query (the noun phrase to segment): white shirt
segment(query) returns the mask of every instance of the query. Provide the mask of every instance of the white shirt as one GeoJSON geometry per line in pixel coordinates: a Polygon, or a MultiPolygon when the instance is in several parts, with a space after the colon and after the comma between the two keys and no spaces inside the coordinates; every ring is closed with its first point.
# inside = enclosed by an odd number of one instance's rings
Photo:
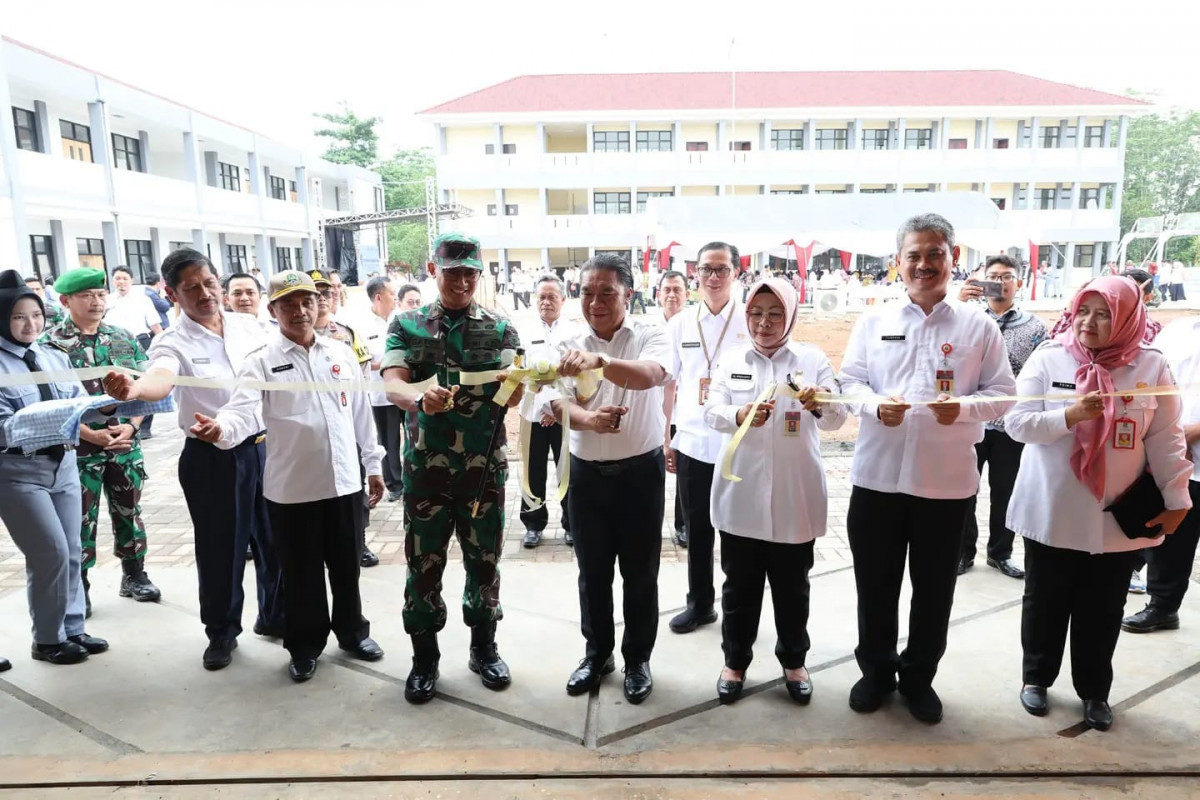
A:
{"type": "MultiPolygon", "coordinates": [[[[648,390],[626,390],[605,379],[596,393],[583,407],[589,410],[621,404],[622,396],[630,411],[622,418],[619,431],[614,434],[601,434],[591,431],[570,431],[572,455],[588,461],[611,461],[624,459],[650,452],[662,446],[665,427],[662,384],[648,390]]],[[[621,327],[614,333],[611,341],[602,340],[588,328],[563,342],[566,348],[606,354],[615,359],[652,362],[661,365],[666,373],[663,384],[671,379],[672,361],[668,337],[662,327],[632,322],[627,314],[621,327]]]]}
{"type": "Polygon", "coordinates": [[[1173,267],[1171,272],[1170,283],[1179,284],[1185,283],[1186,277],[1186,268],[1181,264],[1173,267]]]}
{"type": "Polygon", "coordinates": [[[718,314],[713,315],[703,300],[694,309],[686,308],[674,316],[667,324],[671,342],[673,361],[672,372],[677,378],[677,392],[673,420],[677,430],[670,446],[691,458],[711,464],[716,463],[722,444],[722,436],[706,424],[704,405],[700,402],[701,380],[712,378],[722,354],[750,344],[744,305],[731,298],[718,314]]]}
{"type": "MultiPolygon", "coordinates": [[[[372,311],[369,311],[353,324],[356,331],[363,342],[370,352],[372,361],[381,361],[385,352],[390,320],[381,318],[372,311]]],[[[386,396],[386,392],[369,392],[370,405],[376,407],[392,405],[386,396]]],[[[380,370],[371,367],[368,376],[370,380],[380,380],[380,370]]]]}
{"type": "MultiPolygon", "coordinates": [[[[1181,396],[1182,404],[1181,424],[1185,426],[1200,422],[1200,396],[1195,392],[1194,387],[1200,383],[1200,317],[1192,316],[1177,320],[1164,327],[1154,341],[1154,347],[1160,350],[1167,359],[1176,383],[1193,388],[1188,390],[1181,396]]],[[[1190,446],[1193,466],[1192,480],[1200,481],[1200,442],[1190,446]]]]}
{"type": "MultiPolygon", "coordinates": [[[[149,349],[147,370],[162,369],[178,376],[227,380],[235,378],[249,353],[263,346],[268,338],[268,331],[253,316],[222,311],[224,337],[214,334],[183,313],[177,323],[154,339],[149,349]]],[[[173,390],[178,407],[178,423],[187,436],[197,412],[213,418],[234,394],[230,389],[177,386],[173,390]]],[[[263,431],[261,416],[255,412],[256,427],[248,436],[263,431]]]]}
{"type": "MultiPolygon", "coordinates": [[[[378,444],[369,401],[364,392],[267,391],[241,386],[215,417],[223,429],[219,447],[229,449],[257,431],[259,407],[267,432],[263,497],[276,503],[302,503],[352,494],[363,489],[355,446],[361,449],[361,462],[368,475],[380,475],[383,450],[378,444]]],[[[318,335],[309,350],[273,331],[265,345],[249,354],[237,375],[240,379],[286,383],[344,381],[357,381],[361,375],[357,360],[348,345],[318,335]]]]}
{"type": "Polygon", "coordinates": [[[1002,416],[1013,403],[997,401],[964,403],[958,419],[951,425],[938,424],[928,406],[912,406],[898,427],[886,428],[876,415],[880,400],[893,395],[912,401],[932,401],[939,395],[936,372],[948,369],[953,372],[952,395],[981,397],[1013,395],[1015,384],[1001,332],[995,322],[970,307],[956,302],[939,302],[928,316],[911,300],[866,311],[855,324],[845,354],[840,378],[844,395],[862,395],[863,401],[850,409],[861,416],[861,426],[851,472],[851,484],[876,491],[907,494],[932,499],[961,499],[975,495],[979,487],[975,443],[983,439],[983,422],[1002,416]],[[948,357],[942,354],[943,344],[951,347],[948,357]]]}
{"type": "MultiPolygon", "coordinates": [[[[779,391],[774,410],[764,427],[750,428],[733,457],[732,472],[743,480],[735,483],[713,474],[710,513],[714,528],[739,536],[783,543],[804,543],[824,535],[826,529],[827,499],[824,468],[821,460],[818,430],[838,430],[846,420],[847,408],[840,404],[825,404],[819,420],[794,398],[779,391]]],[[[837,392],[836,376],[824,352],[808,344],[790,343],[768,358],[749,346],[725,353],[717,369],[704,411],[705,421],[722,439],[717,464],[722,463],[737,427],[736,416],[741,407],[755,400],[772,382],[784,388],[787,377],[801,371],[797,384],[813,384],[837,392]]]]}
{"type": "MultiPolygon", "coordinates": [[[[1072,471],[1070,461],[1075,438],[1073,430],[1067,428],[1065,410],[1077,400],[1075,377],[1079,364],[1058,340],[1042,344],[1024,365],[1018,384],[1018,394],[1062,396],[1062,400],[1019,402],[1005,417],[1006,433],[1025,446],[1005,524],[1020,535],[1050,546],[1093,553],[1129,551],[1159,545],[1163,537],[1128,539],[1112,515],[1102,510],[1137,480],[1148,465],[1154,474],[1168,509],[1191,508],[1188,483],[1194,467],[1185,457],[1186,449],[1180,422],[1181,401],[1177,396],[1135,397],[1127,404],[1116,398],[1116,417],[1133,419],[1135,430],[1133,449],[1115,450],[1111,439],[1107,442],[1104,503],[1098,501],[1072,471]]],[[[1128,366],[1111,371],[1116,390],[1174,384],[1165,356],[1146,345],[1128,366]]]]}
{"type": "Polygon", "coordinates": [[[109,324],[125,329],[135,336],[149,334],[152,326],[161,325],[161,319],[149,297],[138,287],[132,287],[127,295],[122,296],[118,291],[109,292],[106,312],[104,319],[109,324]]]}
{"type": "MultiPolygon", "coordinates": [[[[561,316],[549,325],[539,318],[518,325],[518,334],[525,351],[525,364],[530,367],[542,360],[556,365],[567,348],[566,341],[584,332],[583,327],[567,320],[561,316]]],[[[538,402],[529,404],[529,409],[523,416],[531,422],[538,423],[548,403],[549,392],[544,390],[539,393],[538,402]]]]}

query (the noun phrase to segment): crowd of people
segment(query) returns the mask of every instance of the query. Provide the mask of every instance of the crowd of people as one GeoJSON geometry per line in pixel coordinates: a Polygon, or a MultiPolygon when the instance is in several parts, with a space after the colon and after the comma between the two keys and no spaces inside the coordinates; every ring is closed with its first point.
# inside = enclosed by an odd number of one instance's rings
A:
{"type": "Polygon", "coordinates": [[[1073,684],[1089,726],[1109,729],[1113,656],[1119,632],[1174,628],[1200,532],[1195,444],[1200,438],[1200,403],[1172,387],[1195,381],[1200,362],[1193,317],[1159,330],[1145,314],[1153,279],[1134,272],[1097,278],[1080,288],[1053,330],[1017,305],[1026,271],[1009,256],[993,256],[952,294],[961,256],[949,221],[926,213],[898,228],[895,269],[907,300],[867,309],[855,323],[839,372],[817,346],[793,340],[800,302],[786,277],[763,276],[739,288],[739,249],[719,240],[700,248],[694,278],[698,303],[687,305],[689,277],[668,270],[649,288],[618,254],[596,254],[566,281],[549,274],[513,280],[537,319],[521,326],[476,300],[483,266],[479,241],[453,232],[437,238],[428,268],[439,293],[426,304],[418,288],[375,276],[365,286],[370,312],[348,325],[337,313],[346,301],[338,276],[318,270],[220,276],[206,255],[185,247],[163,260],[162,293],[178,315],[163,316],[97,269],[72,269],[53,284],[65,314],[49,328],[45,291],[10,271],[0,276],[0,375],[111,366],[104,379],[0,386],[0,516],[26,558],[35,659],[70,665],[107,650],[108,643],[85,632],[100,493],[107,493],[123,575],[120,594],[149,602],[161,596],[144,572],[146,534],[137,503],[146,469],[137,443],[145,421],[94,413],[74,441],[27,453],[7,439],[12,417],[47,400],[104,394],[119,401],[175,399],[185,439],[178,476],[195,532],[205,669],[229,667],[242,629],[242,577],[248,555],[257,574],[257,635],[282,638],[292,680],[311,679],[331,633],[350,656],[372,662],[385,656],[363,611],[359,570],[379,562],[364,542],[365,518],[379,502],[403,502],[407,571],[402,618],[414,653],[404,697],[420,704],[436,696],[448,610],[442,594],[448,547],[457,536],[466,573],[461,616],[471,632],[467,665],[488,689],[502,690],[514,680],[497,644],[507,464],[505,408],[516,408],[530,426],[521,512],[526,547],[538,547],[549,519],[544,498],[548,460],[571,459],[561,525],[577,559],[583,658],[566,680],[568,695],[587,694],[616,669],[614,581],[622,582],[624,696],[635,705],[652,695],[666,474],[677,476],[674,536],[689,552],[685,608],[668,622],[677,636],[720,621],[725,664],[715,684],[720,703],[735,703],[744,692],[768,581],[775,613],[776,653],[788,697],[805,705],[815,690],[806,666],[814,541],[826,532],[828,499],[818,435],[859,417],[847,526],[857,593],[859,678],[847,698],[856,713],[873,713],[898,689],[915,719],[936,724],[944,712],[933,682],[945,651],[956,580],[974,565],[978,482],[986,463],[991,487],[986,563],[1006,576],[1023,580],[1021,706],[1044,716],[1070,632],[1073,684]],[[1124,595],[1143,558],[1149,571],[1151,603],[1123,621],[1124,595]],[[906,646],[899,649],[898,606],[906,564],[913,587],[906,646]],[[522,362],[553,370],[554,382],[504,385],[522,362]],[[638,295],[655,297],[665,322],[631,317],[638,295]],[[562,319],[573,277],[578,282],[583,324],[562,319]],[[1024,537],[1024,566],[1012,558],[1015,536],[1024,537]],[[714,554],[725,578],[716,592],[714,554]],[[386,382],[363,393],[364,377],[386,382]]]}

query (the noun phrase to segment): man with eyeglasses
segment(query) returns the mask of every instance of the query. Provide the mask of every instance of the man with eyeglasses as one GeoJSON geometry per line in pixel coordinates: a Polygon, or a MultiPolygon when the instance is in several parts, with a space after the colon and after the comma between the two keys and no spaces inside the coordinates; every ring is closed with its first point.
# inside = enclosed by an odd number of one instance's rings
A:
{"type": "MultiPolygon", "coordinates": [[[[1014,440],[1005,432],[1003,417],[985,423],[984,438],[975,445],[979,471],[987,463],[990,489],[989,533],[986,564],[1009,577],[1023,580],[1025,571],[1011,558],[1015,533],[1005,525],[1006,514],[1020,464],[1023,444],[1014,440]]],[[[1016,307],[1015,297],[1022,284],[1017,263],[1006,255],[988,257],[984,270],[984,280],[1001,284],[1002,295],[987,297],[985,313],[999,325],[1013,374],[1017,375],[1036,347],[1047,338],[1047,328],[1039,318],[1016,307]]],[[[973,566],[979,530],[975,510],[976,498],[972,498],[965,527],[957,572],[960,576],[973,566]]],[[[984,287],[974,280],[964,284],[959,293],[959,299],[965,302],[984,298],[984,287]]]]}
{"type": "Polygon", "coordinates": [[[714,470],[724,438],[704,422],[704,407],[714,370],[723,352],[745,345],[750,340],[743,305],[732,297],[739,255],[737,247],[720,241],[705,244],[698,253],[697,270],[700,280],[701,301],[693,312],[680,313],[668,325],[673,361],[672,374],[676,376],[675,435],[665,430],[667,467],[677,472],[688,539],[688,595],[685,609],[669,621],[672,632],[683,634],[716,621],[713,557],[715,535],[709,512],[714,470]]]}

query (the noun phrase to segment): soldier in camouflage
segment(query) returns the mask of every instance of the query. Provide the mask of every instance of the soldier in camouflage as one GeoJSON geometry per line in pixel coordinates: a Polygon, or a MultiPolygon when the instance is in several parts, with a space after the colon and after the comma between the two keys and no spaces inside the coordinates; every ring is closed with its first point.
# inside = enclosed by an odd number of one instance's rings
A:
{"type": "MultiPolygon", "coordinates": [[[[503,539],[504,486],[508,469],[503,430],[488,453],[497,419],[507,411],[491,401],[500,383],[458,387],[460,373],[501,369],[503,351],[517,351],[519,336],[509,322],[481,308],[473,299],[482,267],[478,241],[453,232],[437,237],[428,270],[438,282],[439,298],[431,304],[399,315],[391,323],[381,370],[383,380],[401,382],[389,388],[388,399],[407,412],[402,479],[407,570],[403,620],[414,646],[413,667],[406,682],[405,697],[411,703],[424,703],[435,695],[440,655],[436,635],[446,624],[447,610],[440,593],[450,538],[457,533],[463,553],[466,581],[463,594],[463,620],[472,630],[468,668],[480,675],[484,687],[498,691],[511,683],[510,673],[495,644],[496,622],[504,617],[499,599],[499,561],[503,539]],[[477,518],[470,515],[482,481],[483,493],[477,518]],[[424,392],[413,385],[434,377],[438,383],[424,392]]],[[[520,402],[520,390],[508,402],[509,408],[520,402]]]]}
{"type": "MultiPolygon", "coordinates": [[[[138,434],[141,418],[123,418],[82,426],[77,458],[82,492],[83,521],[81,530],[83,583],[88,596],[86,614],[90,616],[90,586],[86,572],[96,564],[97,533],[101,494],[106,495],[115,538],[114,554],[121,559],[123,574],[119,594],[140,601],[158,601],[162,595],[146,574],[143,566],[147,548],[146,532],[140,514],[140,499],[146,475],[138,434]]],[[[55,289],[67,306],[68,316],[63,322],[45,333],[41,341],[64,352],[75,369],[99,366],[145,367],[146,355],[136,338],[126,330],[103,323],[107,297],[106,276],[102,270],[83,267],[66,272],[55,282],[55,289]]],[[[100,379],[83,381],[84,388],[92,395],[104,394],[100,379]]]]}

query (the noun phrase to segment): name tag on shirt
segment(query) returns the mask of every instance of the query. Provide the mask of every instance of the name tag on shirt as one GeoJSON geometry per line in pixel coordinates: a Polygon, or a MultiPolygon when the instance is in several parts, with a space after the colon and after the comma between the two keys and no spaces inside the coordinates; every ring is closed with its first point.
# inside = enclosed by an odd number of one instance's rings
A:
{"type": "Polygon", "coordinates": [[[376,334],[368,336],[368,340],[374,340],[379,338],[379,334],[376,334]]]}
{"type": "Polygon", "coordinates": [[[795,437],[800,435],[800,429],[802,412],[794,411],[785,412],[784,436],[795,437]]]}
{"type": "Polygon", "coordinates": [[[702,344],[697,341],[695,342],[685,342],[681,343],[681,348],[699,348],[702,344]]]}
{"type": "Polygon", "coordinates": [[[1074,390],[1077,388],[1075,383],[1063,382],[1058,381],[1054,381],[1052,384],[1052,388],[1059,389],[1063,389],[1074,390]]]}
{"type": "Polygon", "coordinates": [[[211,359],[207,358],[192,358],[191,363],[198,365],[207,365],[211,364],[211,359]]]}
{"type": "Polygon", "coordinates": [[[744,380],[748,381],[753,380],[753,375],[751,374],[731,373],[731,380],[744,380]]]}
{"type": "Polygon", "coordinates": [[[531,341],[530,345],[536,345],[545,344],[546,339],[541,339],[539,340],[535,340],[531,341]]]}
{"type": "Polygon", "coordinates": [[[294,369],[294,365],[290,363],[270,368],[272,373],[281,373],[290,370],[294,369]]]}
{"type": "Polygon", "coordinates": [[[881,336],[881,341],[905,341],[907,336],[902,334],[900,335],[885,335],[881,336]]]}

